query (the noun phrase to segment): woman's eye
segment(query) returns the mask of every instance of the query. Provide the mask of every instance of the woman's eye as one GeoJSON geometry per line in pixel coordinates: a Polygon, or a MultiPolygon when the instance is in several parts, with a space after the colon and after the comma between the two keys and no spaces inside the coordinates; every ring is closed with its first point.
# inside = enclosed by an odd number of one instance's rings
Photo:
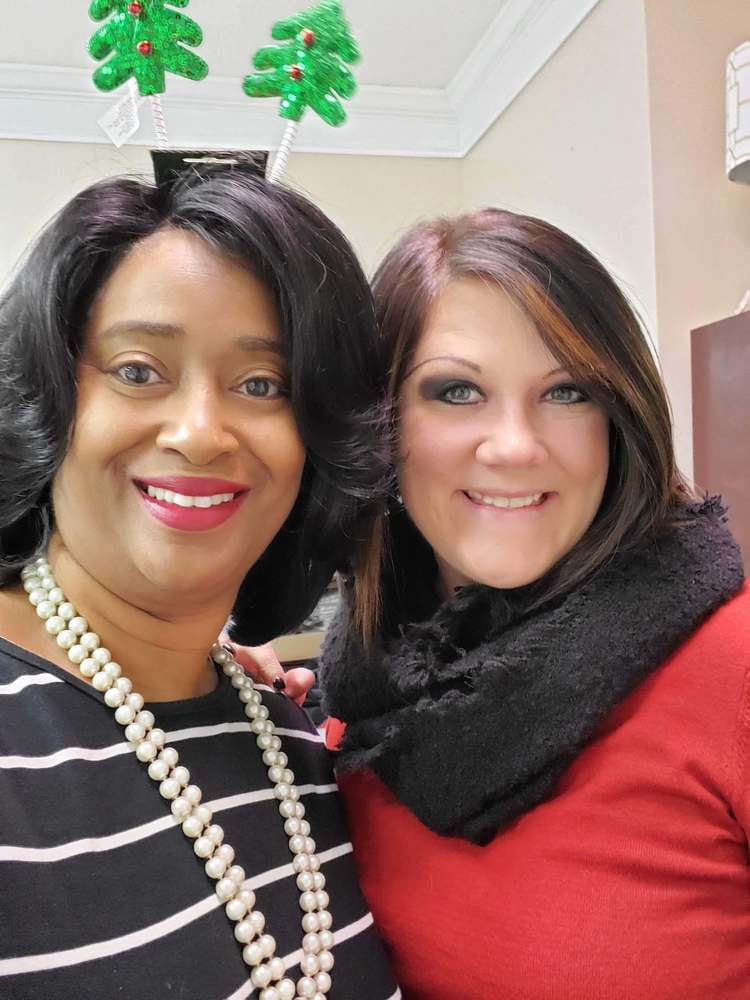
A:
{"type": "Polygon", "coordinates": [[[580,403],[589,400],[587,394],[573,384],[562,384],[554,387],[546,393],[546,398],[555,403],[570,404],[580,403]]]}
{"type": "Polygon", "coordinates": [[[155,384],[160,381],[159,377],[155,371],[150,366],[137,363],[128,363],[113,369],[113,374],[127,385],[140,386],[155,384]]]}
{"type": "Polygon", "coordinates": [[[453,383],[444,387],[438,397],[445,402],[459,405],[475,403],[481,400],[481,394],[475,386],[469,383],[462,382],[458,383],[453,383]]]}
{"type": "Polygon", "coordinates": [[[276,381],[263,377],[253,377],[242,383],[242,388],[247,395],[254,398],[265,399],[277,398],[284,394],[282,387],[276,381]]]}

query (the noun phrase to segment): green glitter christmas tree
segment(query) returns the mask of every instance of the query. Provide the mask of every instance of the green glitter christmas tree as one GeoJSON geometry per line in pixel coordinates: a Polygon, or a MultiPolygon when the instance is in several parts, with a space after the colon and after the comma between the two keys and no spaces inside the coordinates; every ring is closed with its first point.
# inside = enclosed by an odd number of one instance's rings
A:
{"type": "Polygon", "coordinates": [[[91,37],[88,47],[90,55],[96,60],[110,59],[93,73],[93,83],[102,91],[112,91],[132,77],[136,81],[140,94],[153,96],[163,93],[166,88],[165,73],[169,72],[194,80],[201,80],[208,74],[208,67],[204,60],[183,46],[198,46],[203,38],[202,30],[195,21],[172,8],[185,8],[190,0],[93,0],[89,9],[90,17],[97,22],[109,18],[91,37]]]}
{"type": "Polygon", "coordinates": [[[323,0],[321,4],[273,24],[271,35],[282,44],[262,46],[254,55],[253,64],[260,72],[245,76],[242,89],[249,97],[281,97],[279,113],[289,124],[269,179],[276,180],[283,171],[297,124],[309,107],[329,125],[339,126],[347,119],[340,98],[351,98],[356,90],[356,80],[347,65],[359,61],[359,50],[343,14],[340,0],[323,0]]]}

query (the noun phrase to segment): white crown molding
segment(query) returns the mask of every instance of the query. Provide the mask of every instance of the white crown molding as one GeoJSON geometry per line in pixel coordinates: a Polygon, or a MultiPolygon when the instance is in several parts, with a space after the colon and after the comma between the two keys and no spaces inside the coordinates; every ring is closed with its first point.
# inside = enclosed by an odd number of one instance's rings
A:
{"type": "MultiPolygon", "coordinates": [[[[324,125],[313,113],[305,117],[294,147],[301,152],[424,157],[463,157],[600,0],[507,0],[496,20],[446,89],[362,86],[348,110],[348,121],[340,130],[324,125]]],[[[122,91],[102,95],[91,83],[91,70],[0,62],[0,138],[89,143],[109,142],[97,121],[119,98],[122,91]]],[[[276,102],[247,99],[242,92],[239,79],[213,76],[199,84],[172,77],[163,102],[172,145],[187,148],[277,148],[284,126],[276,112],[276,102]]],[[[152,146],[156,143],[146,103],[141,108],[141,127],[130,143],[152,146]]]]}
{"type": "Polygon", "coordinates": [[[506,0],[494,22],[446,89],[449,104],[455,111],[459,131],[458,156],[464,157],[492,124],[507,108],[597,4],[600,0],[506,0]]]}

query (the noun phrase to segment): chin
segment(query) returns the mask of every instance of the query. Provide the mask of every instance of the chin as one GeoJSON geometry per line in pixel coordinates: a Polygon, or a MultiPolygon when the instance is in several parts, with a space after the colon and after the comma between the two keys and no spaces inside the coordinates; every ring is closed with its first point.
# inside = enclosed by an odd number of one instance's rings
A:
{"type": "Polygon", "coordinates": [[[474,563],[472,567],[467,566],[464,574],[468,580],[496,589],[503,590],[517,589],[533,583],[542,578],[554,564],[554,560],[538,560],[521,562],[516,560],[512,565],[505,564],[501,568],[496,561],[490,566],[485,559],[474,563]]]}

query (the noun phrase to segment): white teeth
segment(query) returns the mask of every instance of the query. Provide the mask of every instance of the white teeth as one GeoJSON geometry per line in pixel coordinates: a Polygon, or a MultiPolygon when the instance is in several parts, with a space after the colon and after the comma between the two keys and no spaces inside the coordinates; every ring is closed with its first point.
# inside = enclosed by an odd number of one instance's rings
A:
{"type": "Polygon", "coordinates": [[[511,509],[537,505],[541,503],[544,493],[522,497],[512,497],[494,496],[486,495],[471,491],[467,491],[467,495],[474,501],[487,505],[507,509],[511,509]]]}
{"type": "Polygon", "coordinates": [[[192,507],[207,508],[223,503],[230,502],[234,497],[234,493],[225,493],[208,496],[193,496],[185,495],[149,485],[146,488],[148,495],[155,499],[171,504],[186,508],[192,507]]]}

